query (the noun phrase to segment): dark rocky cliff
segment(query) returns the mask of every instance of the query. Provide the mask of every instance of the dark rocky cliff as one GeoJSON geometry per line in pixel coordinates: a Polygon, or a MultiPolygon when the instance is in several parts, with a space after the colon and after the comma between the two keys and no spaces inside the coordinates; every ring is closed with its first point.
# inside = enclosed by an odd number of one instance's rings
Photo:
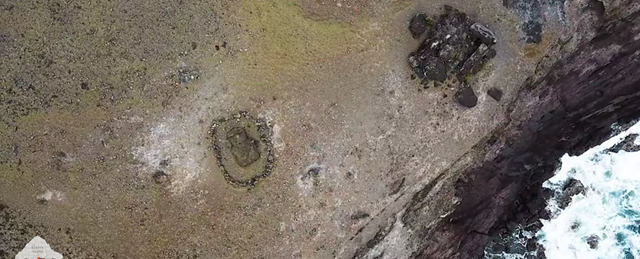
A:
{"type": "MultiPolygon", "coordinates": [[[[420,252],[414,254],[414,258],[481,258],[484,247],[493,235],[508,222],[524,222],[538,218],[544,204],[532,205],[540,196],[541,184],[553,174],[563,153],[579,154],[611,136],[613,123],[628,123],[640,116],[640,43],[640,8],[633,4],[619,3],[620,9],[607,11],[606,17],[597,1],[588,1],[585,11],[590,15],[594,30],[587,34],[590,24],[580,24],[584,31],[577,33],[558,43],[556,50],[562,49],[564,44],[573,41],[575,46],[559,55],[556,62],[542,61],[537,75],[527,81],[508,110],[508,121],[486,140],[475,147],[477,154],[475,164],[462,170],[456,184],[456,196],[461,199],[454,212],[426,234],[420,252]]],[[[407,212],[409,216],[414,210],[418,203],[409,204],[407,212]]]]}

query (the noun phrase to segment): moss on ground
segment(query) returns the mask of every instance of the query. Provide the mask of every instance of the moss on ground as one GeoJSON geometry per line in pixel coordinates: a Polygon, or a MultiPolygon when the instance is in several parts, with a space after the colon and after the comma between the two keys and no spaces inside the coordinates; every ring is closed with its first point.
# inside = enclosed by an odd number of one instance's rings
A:
{"type": "Polygon", "coordinates": [[[276,78],[282,78],[283,72],[295,77],[297,70],[308,68],[309,64],[324,60],[328,60],[332,58],[348,52],[357,38],[355,33],[347,23],[328,21],[319,21],[308,18],[297,1],[289,0],[281,1],[244,1],[241,6],[240,14],[246,30],[250,47],[247,53],[242,54],[242,62],[252,71],[251,75],[245,83],[250,84],[257,84],[261,86],[276,86],[276,78]]]}

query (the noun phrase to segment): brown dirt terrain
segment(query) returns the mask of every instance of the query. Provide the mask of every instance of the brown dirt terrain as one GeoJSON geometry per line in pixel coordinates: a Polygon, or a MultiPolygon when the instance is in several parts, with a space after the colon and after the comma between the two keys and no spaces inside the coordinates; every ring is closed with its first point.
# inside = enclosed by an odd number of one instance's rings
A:
{"type": "MultiPolygon", "coordinates": [[[[384,249],[383,258],[408,258],[413,251],[412,237],[400,220],[403,206],[414,194],[455,162],[504,120],[504,108],[556,36],[554,26],[546,28],[542,44],[524,44],[518,37],[517,16],[498,1],[294,1],[100,1],[24,1],[0,2],[0,204],[0,256],[11,257],[37,234],[67,258],[350,258],[382,229],[387,228],[395,243],[366,251],[370,257],[384,249]],[[453,102],[451,88],[422,89],[417,80],[412,80],[406,56],[420,44],[407,32],[408,21],[417,11],[436,15],[444,4],[452,5],[490,27],[498,36],[497,55],[473,85],[479,99],[476,108],[466,109],[453,102]],[[209,135],[212,122],[243,110],[270,123],[276,160],[275,171],[253,188],[237,188],[226,182],[216,162],[209,135]],[[485,93],[494,86],[504,91],[503,101],[497,102],[485,93]],[[159,184],[152,177],[160,169],[170,181],[159,184]],[[310,178],[308,168],[319,168],[310,178]],[[48,192],[50,197],[37,199],[48,192]]],[[[434,205],[432,221],[444,213],[434,205]]]]}

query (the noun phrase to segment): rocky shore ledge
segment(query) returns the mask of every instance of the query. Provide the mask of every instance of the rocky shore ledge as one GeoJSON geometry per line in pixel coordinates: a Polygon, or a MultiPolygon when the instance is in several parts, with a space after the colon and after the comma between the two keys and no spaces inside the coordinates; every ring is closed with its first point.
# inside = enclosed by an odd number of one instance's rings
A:
{"type": "MultiPolygon", "coordinates": [[[[627,125],[640,116],[640,42],[640,6],[630,1],[614,1],[605,7],[600,1],[582,1],[584,5],[577,9],[580,16],[576,29],[558,42],[555,49],[540,62],[536,73],[521,88],[516,99],[509,105],[507,122],[496,130],[484,141],[474,147],[474,163],[457,172],[459,177],[455,183],[456,195],[459,199],[456,209],[434,227],[425,231],[421,249],[412,256],[415,258],[482,258],[484,248],[492,238],[508,230],[510,224],[524,224],[536,221],[544,214],[544,202],[540,202],[543,194],[542,183],[552,176],[559,163],[559,159],[563,154],[577,155],[609,138],[613,134],[612,124],[627,125]]],[[[417,201],[425,195],[419,191],[407,208],[407,218],[417,211],[422,203],[417,201]]]]}

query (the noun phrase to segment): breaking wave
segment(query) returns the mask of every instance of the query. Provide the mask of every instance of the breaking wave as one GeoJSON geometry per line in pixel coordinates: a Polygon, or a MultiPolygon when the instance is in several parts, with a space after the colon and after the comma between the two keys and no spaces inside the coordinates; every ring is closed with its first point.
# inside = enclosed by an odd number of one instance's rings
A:
{"type": "Polygon", "coordinates": [[[524,237],[535,235],[538,243],[543,245],[547,259],[640,259],[640,152],[628,152],[621,150],[617,152],[606,151],[630,134],[640,134],[640,123],[578,156],[565,155],[561,160],[562,165],[554,177],[545,182],[543,187],[553,190],[556,194],[561,192],[567,180],[573,178],[579,180],[585,187],[584,193],[575,195],[568,207],[560,210],[558,194],[549,200],[547,208],[551,213],[551,220],[542,220],[543,226],[537,233],[528,233],[520,230],[511,237],[510,243],[523,248],[520,253],[485,254],[485,258],[503,258],[507,259],[536,258],[532,253],[526,252],[524,237]]]}

